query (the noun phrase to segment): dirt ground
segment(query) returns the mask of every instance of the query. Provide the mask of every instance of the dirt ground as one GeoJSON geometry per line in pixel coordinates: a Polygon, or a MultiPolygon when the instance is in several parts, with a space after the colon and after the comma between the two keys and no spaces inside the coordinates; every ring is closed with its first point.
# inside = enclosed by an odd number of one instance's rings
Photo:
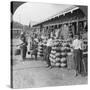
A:
{"type": "Polygon", "coordinates": [[[64,68],[53,68],[51,69],[46,67],[47,65],[45,61],[39,60],[40,61],[30,60],[29,59],[25,61],[21,61],[13,65],[13,87],[16,88],[28,88],[41,87],[56,86],[71,85],[87,84],[87,77],[83,77],[79,75],[80,76],[75,77],[75,71],[73,70],[68,70],[64,68]]]}

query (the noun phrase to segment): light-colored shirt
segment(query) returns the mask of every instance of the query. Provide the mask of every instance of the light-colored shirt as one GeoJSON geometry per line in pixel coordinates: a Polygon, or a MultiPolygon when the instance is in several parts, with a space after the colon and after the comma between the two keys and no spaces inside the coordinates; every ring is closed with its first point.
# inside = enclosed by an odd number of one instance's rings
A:
{"type": "Polygon", "coordinates": [[[72,44],[73,48],[76,49],[82,49],[82,41],[77,39],[75,39],[72,44]]]}
{"type": "Polygon", "coordinates": [[[31,43],[31,39],[32,38],[28,37],[27,42],[28,43],[27,47],[27,51],[30,51],[31,43]]]}
{"type": "Polygon", "coordinates": [[[48,39],[47,42],[46,46],[52,46],[53,42],[53,40],[52,39],[48,39]]]}

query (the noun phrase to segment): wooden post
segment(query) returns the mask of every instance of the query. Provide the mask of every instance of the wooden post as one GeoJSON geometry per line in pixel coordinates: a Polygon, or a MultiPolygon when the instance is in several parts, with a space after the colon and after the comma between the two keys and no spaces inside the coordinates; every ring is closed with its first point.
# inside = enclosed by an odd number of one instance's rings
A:
{"type": "Polygon", "coordinates": [[[77,18],[76,26],[77,30],[76,28],[76,34],[80,33],[79,32],[78,27],[78,20],[77,18]]]}

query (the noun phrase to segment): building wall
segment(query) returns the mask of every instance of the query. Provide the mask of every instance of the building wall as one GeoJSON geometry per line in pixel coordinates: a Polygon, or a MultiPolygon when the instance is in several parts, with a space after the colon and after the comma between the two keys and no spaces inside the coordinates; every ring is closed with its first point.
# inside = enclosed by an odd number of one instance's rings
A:
{"type": "Polygon", "coordinates": [[[71,23],[75,22],[77,27],[76,30],[78,33],[78,22],[80,21],[87,20],[87,16],[85,16],[85,14],[81,11],[83,10],[78,9],[72,12],[67,13],[64,15],[59,16],[51,19],[47,21],[43,22],[42,23],[35,26],[37,28],[38,26],[41,31],[44,29],[46,29],[44,31],[46,32],[48,29],[49,31],[55,29],[60,28],[60,25],[67,24],[67,23],[71,23]]]}

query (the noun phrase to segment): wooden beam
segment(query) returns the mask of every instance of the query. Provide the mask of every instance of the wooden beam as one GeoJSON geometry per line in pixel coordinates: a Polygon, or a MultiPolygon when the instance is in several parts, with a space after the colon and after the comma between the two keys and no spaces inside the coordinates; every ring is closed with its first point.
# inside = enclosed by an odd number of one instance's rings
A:
{"type": "Polygon", "coordinates": [[[63,22],[50,24],[44,25],[42,26],[48,27],[46,26],[50,26],[54,25],[52,26],[56,25],[69,23],[77,22],[78,20],[78,22],[81,21],[87,21],[87,18],[82,18],[84,19],[77,19],[79,20],[75,19],[77,20],[65,21],[63,22]]]}

